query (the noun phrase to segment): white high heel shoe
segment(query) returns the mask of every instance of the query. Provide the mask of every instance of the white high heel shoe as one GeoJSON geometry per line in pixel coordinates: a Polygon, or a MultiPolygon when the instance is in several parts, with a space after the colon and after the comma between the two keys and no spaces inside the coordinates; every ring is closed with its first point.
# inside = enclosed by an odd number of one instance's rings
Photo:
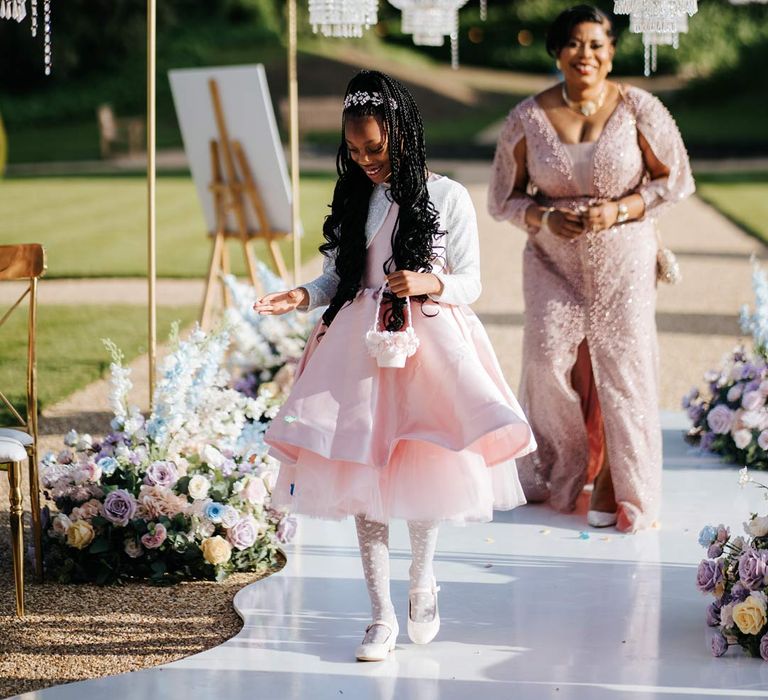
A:
{"type": "Polygon", "coordinates": [[[611,526],[616,524],[617,520],[617,512],[606,512],[594,510],[589,510],[587,514],[587,521],[590,526],[597,528],[602,528],[611,526]]]}
{"type": "Polygon", "coordinates": [[[386,659],[389,653],[395,649],[396,645],[396,639],[399,632],[398,622],[395,620],[391,622],[383,620],[376,620],[369,625],[366,629],[366,634],[375,626],[381,626],[390,630],[390,634],[383,642],[374,642],[366,643],[365,641],[358,646],[355,653],[357,661],[382,661],[386,659]]]}
{"type": "Polygon", "coordinates": [[[440,619],[438,606],[437,593],[441,588],[433,583],[433,586],[428,588],[413,588],[409,590],[408,613],[408,626],[407,624],[408,635],[412,642],[416,644],[427,644],[433,640],[439,631],[440,625],[440,619]],[[435,611],[432,620],[423,622],[413,620],[411,614],[411,602],[410,598],[411,594],[433,594],[435,603],[435,611]]]}

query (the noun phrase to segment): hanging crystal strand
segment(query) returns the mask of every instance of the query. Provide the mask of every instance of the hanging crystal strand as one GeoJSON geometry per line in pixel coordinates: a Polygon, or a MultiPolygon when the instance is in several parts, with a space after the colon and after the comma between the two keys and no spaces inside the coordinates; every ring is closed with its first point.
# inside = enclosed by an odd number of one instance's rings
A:
{"type": "Polygon", "coordinates": [[[657,65],[658,45],[654,43],[651,48],[651,68],[652,72],[657,72],[657,65]]]}
{"type": "Polygon", "coordinates": [[[451,66],[453,70],[458,70],[459,66],[459,20],[458,11],[455,12],[454,28],[450,35],[451,49],[451,66]]]}
{"type": "Polygon", "coordinates": [[[650,68],[650,44],[645,42],[644,43],[644,73],[645,77],[649,77],[651,73],[650,68]]]}
{"type": "Polygon", "coordinates": [[[486,21],[487,19],[487,0],[480,0],[480,17],[481,21],[486,21]]]}
{"type": "Polygon", "coordinates": [[[38,13],[37,0],[31,0],[31,33],[32,37],[37,37],[38,13]]]}
{"type": "Polygon", "coordinates": [[[50,75],[52,68],[52,56],[51,33],[51,0],[44,0],[43,16],[44,24],[44,51],[45,75],[50,75]]]}

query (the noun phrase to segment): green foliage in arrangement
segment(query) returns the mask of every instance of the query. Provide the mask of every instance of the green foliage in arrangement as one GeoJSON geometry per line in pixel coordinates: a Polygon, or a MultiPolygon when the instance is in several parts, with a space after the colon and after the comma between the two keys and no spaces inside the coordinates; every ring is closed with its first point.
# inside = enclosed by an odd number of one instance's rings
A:
{"type": "MultiPolygon", "coordinates": [[[[3,196],[0,200],[0,218],[4,223],[0,236],[0,244],[33,239],[47,247],[48,277],[119,277],[142,276],[146,274],[146,185],[142,177],[95,177],[58,177],[7,179],[3,184],[3,196]]],[[[189,176],[168,176],[158,178],[158,274],[162,277],[182,277],[201,278],[207,270],[211,248],[194,184],[189,176]]],[[[322,239],[322,225],[336,180],[329,175],[302,177],[301,204],[305,235],[302,240],[302,259],[306,261],[315,256],[322,239]]],[[[231,242],[233,272],[240,275],[246,272],[241,257],[231,242]]],[[[265,247],[257,241],[256,252],[261,259],[268,263],[265,247]]],[[[291,261],[290,242],[282,243],[284,258],[291,261]]]]}
{"type": "MultiPolygon", "coordinates": [[[[75,391],[100,378],[108,371],[109,361],[99,338],[110,337],[122,347],[128,362],[146,350],[147,309],[142,304],[144,300],[135,300],[140,305],[40,305],[38,312],[38,390],[40,407],[44,408],[58,402],[75,391]]],[[[26,364],[26,336],[27,330],[25,308],[9,317],[3,329],[3,342],[0,346],[0,385],[14,405],[21,408],[24,402],[24,375],[26,364]]],[[[197,317],[198,307],[158,307],[158,337],[166,337],[173,322],[179,320],[185,327],[197,317]]],[[[0,424],[5,423],[10,416],[0,411],[0,424]]]]}

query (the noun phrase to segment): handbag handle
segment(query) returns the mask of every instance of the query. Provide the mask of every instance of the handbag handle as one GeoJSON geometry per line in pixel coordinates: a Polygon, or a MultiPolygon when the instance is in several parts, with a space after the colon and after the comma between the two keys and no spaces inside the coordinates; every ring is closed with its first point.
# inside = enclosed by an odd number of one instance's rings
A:
{"type": "MultiPolygon", "coordinates": [[[[388,281],[385,281],[381,286],[377,294],[377,300],[375,314],[371,330],[375,332],[378,331],[378,324],[381,304],[385,289],[389,287],[388,281]]],[[[406,321],[409,326],[412,325],[411,318],[411,309],[410,298],[406,296],[406,321]]]]}

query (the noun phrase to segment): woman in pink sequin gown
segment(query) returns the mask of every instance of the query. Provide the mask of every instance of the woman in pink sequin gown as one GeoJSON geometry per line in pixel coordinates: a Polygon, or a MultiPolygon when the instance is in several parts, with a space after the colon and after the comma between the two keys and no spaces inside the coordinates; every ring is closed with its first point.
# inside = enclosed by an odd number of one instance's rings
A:
{"type": "Polygon", "coordinates": [[[650,527],[659,515],[662,457],[658,405],[658,353],[655,320],[657,238],[653,218],[667,206],[691,194],[695,190],[688,159],[677,125],[660,101],[646,91],[607,81],[616,44],[609,19],[597,9],[580,5],[561,14],[550,29],[546,45],[563,72],[564,82],[518,104],[510,113],[498,142],[489,191],[489,211],[496,219],[508,221],[529,234],[524,253],[525,330],[520,400],[538,441],[538,451],[517,461],[521,479],[528,501],[549,501],[558,511],[573,511],[587,482],[595,481],[588,517],[593,526],[615,525],[624,532],[650,527]]]}

